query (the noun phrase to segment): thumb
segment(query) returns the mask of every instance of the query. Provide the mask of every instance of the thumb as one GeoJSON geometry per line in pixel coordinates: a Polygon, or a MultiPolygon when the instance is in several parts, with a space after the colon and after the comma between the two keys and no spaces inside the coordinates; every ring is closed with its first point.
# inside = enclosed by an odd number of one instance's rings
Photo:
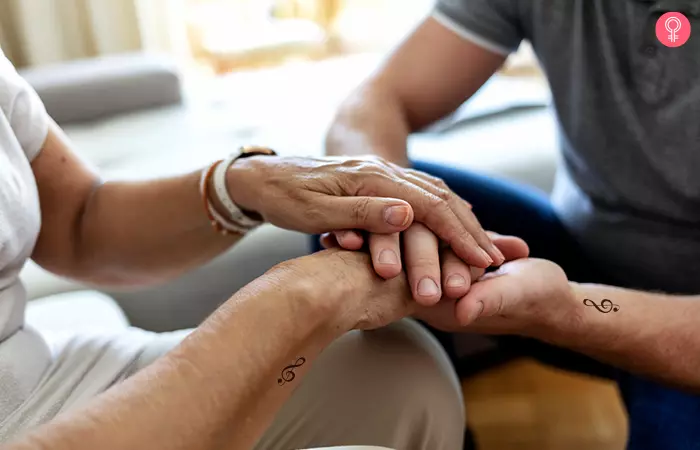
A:
{"type": "Polygon", "coordinates": [[[375,233],[386,234],[399,232],[408,228],[413,221],[414,215],[411,206],[405,201],[391,198],[369,197],[328,197],[319,209],[324,212],[323,231],[357,229],[375,233]]]}
{"type": "Polygon", "coordinates": [[[518,286],[507,273],[500,270],[485,275],[476,283],[472,285],[468,294],[458,301],[455,310],[455,315],[460,325],[465,326],[469,325],[479,318],[496,316],[508,314],[510,308],[519,302],[521,295],[521,291],[518,286]]]}

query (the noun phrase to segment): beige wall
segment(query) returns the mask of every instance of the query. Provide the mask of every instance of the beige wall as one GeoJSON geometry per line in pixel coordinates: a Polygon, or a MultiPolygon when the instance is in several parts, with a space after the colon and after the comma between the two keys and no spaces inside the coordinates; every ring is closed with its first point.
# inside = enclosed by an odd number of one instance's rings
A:
{"type": "Polygon", "coordinates": [[[0,42],[8,55],[17,65],[37,65],[107,54],[138,50],[144,47],[136,3],[132,0],[0,0],[0,42]]]}
{"type": "Polygon", "coordinates": [[[14,22],[14,18],[13,6],[11,2],[6,0],[4,1],[0,0],[0,47],[9,59],[10,58],[16,64],[22,63],[22,59],[19,54],[19,50],[17,46],[17,41],[11,38],[16,34],[16,28],[14,22]]]}

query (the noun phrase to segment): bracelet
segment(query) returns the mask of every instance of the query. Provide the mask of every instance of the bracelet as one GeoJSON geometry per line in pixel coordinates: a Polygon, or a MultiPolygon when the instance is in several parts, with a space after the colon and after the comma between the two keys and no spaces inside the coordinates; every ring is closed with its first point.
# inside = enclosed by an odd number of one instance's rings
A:
{"type": "Polygon", "coordinates": [[[226,210],[233,223],[245,229],[251,229],[260,225],[263,221],[256,220],[242,212],[240,208],[235,203],[229,194],[226,182],[226,175],[229,168],[240,158],[241,152],[232,155],[216,167],[213,176],[215,192],[219,200],[226,210]]]}
{"type": "Polygon", "coordinates": [[[221,160],[214,163],[207,168],[203,169],[200,179],[200,183],[199,187],[206,214],[209,219],[211,224],[215,231],[223,235],[234,234],[239,234],[244,235],[248,230],[233,223],[227,220],[216,211],[215,207],[211,204],[209,192],[209,182],[215,170],[222,162],[221,160]]]}
{"type": "Polygon", "coordinates": [[[235,153],[225,160],[220,160],[203,170],[200,182],[200,189],[207,216],[216,231],[225,235],[231,233],[244,234],[263,223],[262,218],[252,217],[239,208],[230,196],[226,182],[226,175],[229,168],[239,159],[258,155],[277,156],[276,152],[270,148],[264,147],[251,146],[249,147],[242,147],[235,153]],[[219,213],[210,201],[211,197],[209,192],[211,179],[218,200],[222,204],[229,216],[228,218],[219,213]]]}

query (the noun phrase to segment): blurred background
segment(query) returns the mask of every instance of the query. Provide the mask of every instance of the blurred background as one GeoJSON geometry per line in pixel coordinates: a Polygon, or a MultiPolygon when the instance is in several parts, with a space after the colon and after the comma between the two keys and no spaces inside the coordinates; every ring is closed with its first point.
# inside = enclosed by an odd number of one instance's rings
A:
{"type": "MultiPolygon", "coordinates": [[[[39,94],[50,113],[74,141],[76,151],[102,171],[106,178],[147,178],[197,169],[244,144],[270,145],[284,155],[322,156],[324,132],[341,102],[431,10],[434,0],[0,0],[0,46],[39,94]]],[[[492,341],[476,336],[462,336],[457,346],[467,362],[462,374],[469,421],[482,450],[528,449],[617,450],[624,448],[627,424],[616,387],[609,382],[563,373],[523,358],[498,359],[492,341]]],[[[557,161],[556,125],[550,106],[549,89],[526,42],[497,75],[468,102],[443,121],[409,138],[410,157],[442,162],[525,183],[547,192],[551,189],[557,161]]],[[[161,331],[195,326],[228,295],[277,262],[307,253],[309,237],[265,225],[247,237],[234,250],[211,265],[165,286],[135,293],[110,292],[135,326],[161,331]]],[[[84,288],[29,265],[22,275],[33,298],[38,299],[84,288]]],[[[94,325],[100,313],[82,306],[69,317],[72,328],[81,316],[94,325]]]]}
{"type": "Polygon", "coordinates": [[[383,52],[389,50],[419,22],[432,7],[432,0],[126,0],[3,0],[0,4],[0,44],[9,58],[19,67],[38,65],[132,51],[153,51],[170,53],[186,64],[195,63],[218,74],[240,69],[278,65],[295,61],[319,60],[360,52],[383,52]]]}

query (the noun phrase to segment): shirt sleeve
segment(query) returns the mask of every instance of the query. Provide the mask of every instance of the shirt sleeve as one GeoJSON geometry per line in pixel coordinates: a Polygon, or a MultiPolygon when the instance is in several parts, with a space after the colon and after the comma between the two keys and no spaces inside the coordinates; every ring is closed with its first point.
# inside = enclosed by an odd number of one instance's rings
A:
{"type": "Polygon", "coordinates": [[[490,51],[506,56],[517,50],[524,36],[519,23],[517,0],[438,0],[432,15],[435,20],[464,38],[490,51]]]}
{"type": "Polygon", "coordinates": [[[27,157],[31,161],[37,156],[41,149],[48,133],[50,119],[43,104],[34,90],[17,72],[0,48],[0,108],[7,119],[14,134],[27,157]]]}

